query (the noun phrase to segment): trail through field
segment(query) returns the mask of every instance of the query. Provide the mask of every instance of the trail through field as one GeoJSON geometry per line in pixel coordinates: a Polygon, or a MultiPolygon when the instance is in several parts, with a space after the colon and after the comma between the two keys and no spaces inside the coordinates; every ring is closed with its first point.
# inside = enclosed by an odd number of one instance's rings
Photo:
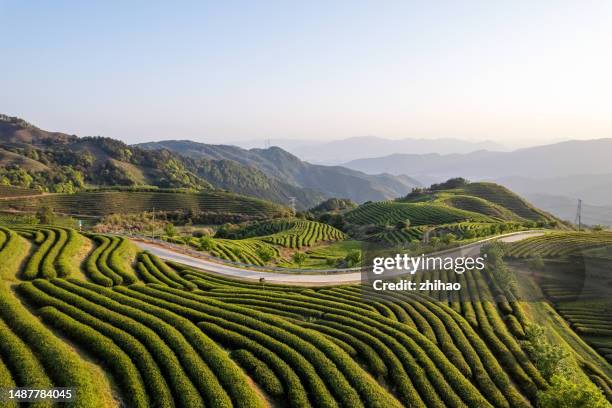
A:
{"type": "MultiPolygon", "coordinates": [[[[181,253],[164,246],[137,241],[133,241],[140,247],[163,259],[180,263],[214,273],[243,279],[256,280],[264,277],[267,282],[284,283],[299,285],[330,285],[354,283],[360,282],[362,278],[362,272],[347,272],[341,268],[324,274],[316,274],[310,269],[307,274],[293,273],[273,273],[237,267],[208,260],[181,253]]],[[[492,240],[498,240],[504,242],[514,242],[544,234],[540,231],[525,231],[487,239],[459,247],[431,254],[427,256],[441,256],[453,258],[478,255],[482,246],[492,240]]]]}

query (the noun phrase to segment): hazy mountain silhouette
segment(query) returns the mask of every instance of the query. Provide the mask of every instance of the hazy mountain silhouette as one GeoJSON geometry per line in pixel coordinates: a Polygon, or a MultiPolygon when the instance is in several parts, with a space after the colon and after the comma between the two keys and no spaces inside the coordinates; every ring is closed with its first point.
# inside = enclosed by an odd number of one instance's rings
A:
{"type": "Polygon", "coordinates": [[[466,153],[478,150],[503,150],[503,146],[491,141],[474,142],[451,138],[429,139],[408,138],[395,140],[371,136],[364,136],[331,141],[317,140],[305,140],[279,139],[240,141],[231,143],[246,148],[263,147],[267,145],[278,146],[294,154],[303,160],[313,163],[326,164],[340,164],[351,160],[389,155],[394,153],[421,154],[436,152],[440,154],[461,153],[466,153]]]}
{"type": "Polygon", "coordinates": [[[424,155],[412,154],[396,154],[383,157],[354,160],[343,164],[347,167],[373,174],[384,172],[397,175],[408,174],[417,179],[421,176],[443,179],[459,176],[475,179],[493,179],[512,176],[537,177],[541,178],[570,176],[580,174],[612,174],[612,138],[582,141],[570,141],[547,145],[521,149],[510,152],[498,152],[483,150],[465,154],[442,155],[437,153],[424,155]]]}

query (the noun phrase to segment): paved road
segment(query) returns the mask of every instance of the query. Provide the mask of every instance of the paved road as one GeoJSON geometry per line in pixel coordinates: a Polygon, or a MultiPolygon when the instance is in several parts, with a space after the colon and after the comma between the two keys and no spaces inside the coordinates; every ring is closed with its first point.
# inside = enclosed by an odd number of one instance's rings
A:
{"type": "MultiPolygon", "coordinates": [[[[292,273],[275,273],[258,271],[235,267],[180,253],[166,247],[145,242],[135,241],[138,246],[164,259],[176,262],[207,271],[227,276],[258,281],[262,276],[267,282],[286,283],[300,285],[320,285],[343,284],[361,282],[362,272],[317,274],[313,273],[306,274],[292,273]]],[[[492,239],[485,240],[429,255],[449,257],[470,256],[475,256],[479,254],[481,246],[492,239]]],[[[493,239],[505,242],[515,242],[527,238],[544,234],[540,231],[528,231],[508,235],[493,239]]]]}

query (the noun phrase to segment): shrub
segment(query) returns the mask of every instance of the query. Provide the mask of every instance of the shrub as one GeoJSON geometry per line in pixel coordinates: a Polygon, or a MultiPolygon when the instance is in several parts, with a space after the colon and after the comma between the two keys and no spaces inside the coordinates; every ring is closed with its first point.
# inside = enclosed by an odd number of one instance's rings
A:
{"type": "MultiPolygon", "coordinates": [[[[46,328],[9,294],[7,289],[0,287],[0,317],[13,333],[26,343],[35,357],[40,362],[55,387],[76,387],[79,398],[69,405],[75,407],[97,407],[100,397],[99,392],[95,386],[89,369],[78,355],[46,328]]],[[[36,369],[31,367],[23,360],[19,359],[17,363],[21,369],[28,370],[31,375],[36,375],[36,369]]],[[[8,337],[0,336],[3,344],[8,342],[8,337]]],[[[14,355],[16,349],[9,347],[10,355],[14,355]]],[[[27,386],[38,387],[35,383],[27,386]]],[[[31,285],[30,282],[23,285],[31,285]]]]}
{"type": "Polygon", "coordinates": [[[5,279],[12,279],[18,274],[18,270],[23,260],[27,255],[27,248],[25,240],[12,230],[0,227],[0,231],[3,235],[5,239],[4,244],[0,250],[0,278],[5,279]]]}
{"type": "Polygon", "coordinates": [[[98,235],[95,239],[99,244],[92,252],[86,260],[85,267],[88,277],[98,284],[109,287],[113,285],[114,283],[112,279],[106,276],[99,270],[98,265],[98,260],[100,256],[110,243],[110,239],[98,235]]]}
{"type": "MultiPolygon", "coordinates": [[[[173,303],[164,303],[169,308],[174,303],[185,306],[202,312],[200,319],[212,322],[223,327],[230,324],[230,320],[239,324],[232,323],[232,330],[246,330],[260,341],[266,341],[266,335],[262,337],[259,333],[265,333],[283,341],[289,348],[273,343],[279,352],[292,353],[288,350],[297,351],[308,356],[309,361],[317,367],[325,381],[329,383],[329,387],[340,401],[355,400],[355,393],[346,382],[347,378],[366,402],[383,401],[389,406],[397,406],[397,402],[392,398],[357,365],[349,356],[319,333],[303,329],[282,319],[237,306],[233,306],[196,295],[168,288],[153,288],[134,286],[135,290],[146,293],[158,302],[163,298],[173,303]]],[[[299,364],[293,369],[307,370],[308,365],[299,364]]],[[[325,393],[318,396],[321,401],[327,398],[325,393]]]]}
{"type": "Polygon", "coordinates": [[[231,358],[239,364],[257,383],[261,385],[264,390],[273,397],[280,397],[284,394],[284,390],[282,384],[271,369],[267,365],[257,358],[250,352],[240,348],[239,350],[235,350],[230,353],[231,358]]]}
{"type": "Polygon", "coordinates": [[[173,401],[169,386],[176,391],[177,404],[187,407],[191,404],[202,404],[198,394],[186,377],[175,355],[152,331],[129,318],[110,311],[77,296],[72,295],[47,281],[36,280],[32,287],[23,287],[23,293],[35,303],[44,306],[53,306],[77,320],[84,323],[110,338],[124,350],[138,367],[147,389],[149,395],[154,395],[161,406],[172,406],[173,401]]]}
{"type": "Polygon", "coordinates": [[[61,249],[56,260],[56,264],[58,272],[58,276],[63,277],[69,276],[74,273],[78,272],[79,268],[74,259],[74,258],[81,248],[83,241],[82,236],[76,231],[72,229],[67,229],[67,240],[65,245],[61,249]]]}
{"type": "Polygon", "coordinates": [[[51,230],[44,230],[45,239],[40,245],[38,249],[32,255],[29,259],[23,271],[22,276],[23,280],[29,280],[34,279],[39,276],[40,270],[40,265],[44,257],[55,241],[55,233],[51,230]]]}
{"type": "Polygon", "coordinates": [[[140,374],[126,353],[112,341],[95,330],[83,324],[52,307],[47,306],[40,309],[39,312],[45,323],[59,330],[65,335],[77,343],[87,346],[87,350],[95,356],[114,375],[121,390],[121,394],[127,406],[139,408],[145,408],[151,405],[141,379],[140,374]]]}
{"type": "Polygon", "coordinates": [[[605,408],[610,406],[604,395],[602,390],[596,387],[593,383],[586,381],[577,381],[575,376],[569,376],[558,374],[554,374],[550,381],[550,386],[545,390],[538,393],[539,406],[546,408],[573,408],[577,407],[600,408],[605,408]]]}
{"type": "Polygon", "coordinates": [[[270,260],[274,259],[275,255],[275,253],[271,248],[262,246],[256,250],[257,255],[261,260],[265,262],[269,262],[270,260]]]}
{"type": "Polygon", "coordinates": [[[296,264],[301,267],[301,265],[305,262],[306,258],[306,254],[298,251],[299,252],[295,252],[292,256],[292,261],[296,264]]]}

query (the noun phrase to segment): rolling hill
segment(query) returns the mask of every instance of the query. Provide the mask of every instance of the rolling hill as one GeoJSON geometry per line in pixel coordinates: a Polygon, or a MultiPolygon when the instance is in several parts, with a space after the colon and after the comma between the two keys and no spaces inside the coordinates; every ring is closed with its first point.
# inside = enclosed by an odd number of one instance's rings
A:
{"type": "Polygon", "coordinates": [[[309,208],[330,197],[346,197],[358,202],[394,198],[405,194],[418,183],[410,178],[387,175],[373,176],[345,168],[310,165],[279,148],[246,150],[235,147],[206,145],[193,142],[177,142],[180,146],[148,144],[140,146],[129,146],[120,141],[103,137],[79,137],[62,133],[45,131],[19,118],[0,115],[0,183],[60,193],[70,193],[83,190],[86,186],[134,186],[151,185],[163,188],[190,188],[200,190],[221,189],[286,204],[294,197],[299,210],[309,208]],[[186,150],[183,145],[193,147],[186,150]]]}
{"type": "Polygon", "coordinates": [[[482,223],[527,222],[532,222],[544,224],[560,224],[558,219],[536,208],[514,193],[502,186],[492,183],[471,183],[463,182],[457,186],[445,186],[449,182],[426,189],[415,190],[403,198],[391,201],[366,203],[346,213],[347,220],[357,224],[392,225],[398,222],[406,220],[413,226],[436,225],[469,221],[482,223]]]}
{"type": "Polygon", "coordinates": [[[406,176],[393,176],[389,174],[370,175],[340,166],[327,166],[310,164],[299,159],[295,156],[278,147],[272,147],[265,149],[253,149],[247,150],[235,146],[219,145],[212,145],[182,140],[171,140],[167,141],[144,143],[136,146],[148,150],[155,150],[166,149],[193,159],[220,160],[227,160],[260,170],[272,179],[285,182],[297,187],[318,191],[327,197],[341,197],[360,202],[389,199],[404,195],[413,188],[420,185],[418,181],[406,176]]]}
{"type": "Polygon", "coordinates": [[[229,221],[241,221],[274,218],[289,215],[289,209],[280,205],[263,200],[220,191],[205,191],[197,193],[171,190],[147,191],[88,191],[71,194],[44,194],[32,195],[24,199],[24,191],[15,191],[10,187],[0,186],[0,210],[27,212],[32,213],[43,207],[50,207],[57,213],[76,216],[98,217],[110,214],[121,213],[128,214],[148,211],[165,212],[179,211],[184,212],[190,211],[196,214],[201,214],[221,219],[225,217],[229,221]]]}

